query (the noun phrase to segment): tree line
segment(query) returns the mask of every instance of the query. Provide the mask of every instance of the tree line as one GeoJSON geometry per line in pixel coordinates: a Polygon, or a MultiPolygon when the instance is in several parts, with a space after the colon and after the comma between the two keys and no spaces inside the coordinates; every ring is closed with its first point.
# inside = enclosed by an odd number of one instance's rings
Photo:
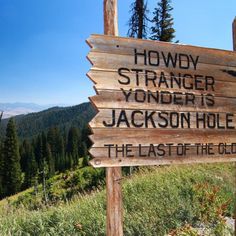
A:
{"type": "Polygon", "coordinates": [[[171,0],[161,0],[157,1],[157,4],[152,14],[152,17],[149,17],[148,3],[144,0],[136,0],[130,5],[130,10],[131,16],[128,23],[129,29],[127,35],[134,38],[140,38],[156,40],[170,42],[175,38],[175,29],[173,28],[174,22],[171,12],[174,9],[171,5],[171,0]]]}
{"type": "MultiPolygon", "coordinates": [[[[130,12],[131,16],[128,22],[128,29],[127,36],[129,37],[143,39],[148,39],[168,42],[172,42],[175,37],[174,20],[171,14],[173,8],[171,5],[171,0],[157,0],[156,5],[152,14],[152,17],[149,17],[148,1],[143,0],[134,0],[130,7],[130,12]]],[[[129,169],[130,175],[136,167],[128,167],[125,169],[129,169]]]]}
{"type": "Polygon", "coordinates": [[[89,132],[88,126],[81,129],[72,126],[67,133],[61,133],[57,127],[52,127],[46,132],[41,133],[31,140],[23,140],[20,144],[17,136],[16,127],[13,117],[8,121],[5,137],[1,142],[0,149],[0,198],[6,197],[33,186],[37,188],[37,184],[44,183],[49,178],[60,172],[74,168],[79,164],[82,166],[88,165],[88,155],[87,150],[90,145],[90,142],[88,138],[89,132]]]}
{"type": "MultiPolygon", "coordinates": [[[[0,142],[0,199],[13,194],[32,186],[36,186],[41,183],[45,186],[45,181],[57,173],[73,168],[80,164],[85,167],[88,163],[88,156],[87,149],[91,144],[88,138],[89,130],[87,126],[79,129],[77,127],[71,126],[68,132],[61,132],[58,127],[50,127],[47,132],[42,132],[32,139],[19,142],[17,135],[14,119],[11,118],[8,123],[5,136],[0,142]]],[[[128,33],[128,37],[141,38],[171,42],[175,37],[175,31],[173,27],[174,21],[170,11],[174,10],[171,6],[171,0],[159,0],[153,12],[153,17],[149,18],[149,13],[147,1],[143,0],[135,0],[131,5],[130,11],[131,15],[128,24],[129,28],[128,33]]]]}

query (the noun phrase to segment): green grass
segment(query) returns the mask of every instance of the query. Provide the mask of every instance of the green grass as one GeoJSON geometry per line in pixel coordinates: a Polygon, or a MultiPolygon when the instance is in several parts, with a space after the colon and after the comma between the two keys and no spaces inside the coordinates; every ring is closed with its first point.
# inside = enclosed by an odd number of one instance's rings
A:
{"type": "MultiPolygon", "coordinates": [[[[194,226],[203,218],[202,213],[207,209],[208,218],[216,215],[215,211],[220,209],[223,204],[227,203],[223,213],[228,216],[233,216],[234,202],[235,165],[231,164],[218,164],[216,165],[198,165],[162,167],[152,168],[144,168],[130,178],[125,178],[122,185],[123,191],[124,213],[124,236],[164,236],[172,230],[183,226],[188,223],[194,226]],[[212,191],[217,188],[213,200],[211,201],[212,191]]],[[[105,190],[97,191],[88,194],[75,197],[68,203],[61,202],[55,206],[44,207],[39,210],[29,211],[26,206],[17,208],[9,204],[0,202],[0,235],[20,235],[86,235],[90,236],[101,235],[105,235],[106,208],[105,195],[105,190]]],[[[217,224],[213,218],[211,224],[217,224]]]]}

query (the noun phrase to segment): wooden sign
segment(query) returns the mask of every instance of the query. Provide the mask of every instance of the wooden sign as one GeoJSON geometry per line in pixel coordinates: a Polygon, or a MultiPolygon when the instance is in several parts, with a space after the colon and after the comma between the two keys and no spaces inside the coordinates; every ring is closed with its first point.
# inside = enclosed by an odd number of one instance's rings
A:
{"type": "Polygon", "coordinates": [[[92,35],[87,41],[91,49],[88,58],[93,65],[88,75],[95,84],[96,96],[89,98],[98,110],[98,114],[90,123],[93,133],[91,139],[94,143],[90,151],[94,158],[90,163],[95,167],[129,166],[192,163],[219,162],[229,162],[236,161],[236,52],[152,41],[101,35],[92,35]]]}

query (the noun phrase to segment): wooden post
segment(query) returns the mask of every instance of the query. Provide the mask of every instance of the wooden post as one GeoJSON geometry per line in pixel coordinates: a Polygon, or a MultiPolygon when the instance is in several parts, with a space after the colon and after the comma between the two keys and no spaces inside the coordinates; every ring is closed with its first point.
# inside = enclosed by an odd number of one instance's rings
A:
{"type": "Polygon", "coordinates": [[[232,24],[233,28],[233,50],[236,51],[236,16],[233,22],[233,26],[232,24]]]}
{"type": "MultiPolygon", "coordinates": [[[[236,16],[233,22],[232,27],[233,42],[233,50],[236,51],[236,16]]],[[[235,236],[236,236],[236,205],[235,207],[235,218],[234,216],[235,220],[235,228],[234,226],[235,236]]],[[[236,204],[236,199],[235,201],[234,203],[236,204]]],[[[235,193],[235,198],[236,198],[236,194],[235,193]]],[[[236,164],[235,162],[235,166],[236,168],[236,164]]],[[[236,181],[236,177],[235,175],[235,179],[236,181]]]]}
{"type": "MultiPolygon", "coordinates": [[[[107,205],[106,236],[123,236],[123,218],[122,214],[123,210],[122,203],[122,193],[121,184],[122,174],[121,167],[110,167],[106,169],[106,181],[107,201],[107,205]]],[[[118,27],[117,6],[117,0],[104,0],[104,34],[118,36],[118,27]]]]}
{"type": "Polygon", "coordinates": [[[105,35],[109,35],[118,36],[118,22],[117,5],[117,0],[104,0],[104,33],[105,35]]]}

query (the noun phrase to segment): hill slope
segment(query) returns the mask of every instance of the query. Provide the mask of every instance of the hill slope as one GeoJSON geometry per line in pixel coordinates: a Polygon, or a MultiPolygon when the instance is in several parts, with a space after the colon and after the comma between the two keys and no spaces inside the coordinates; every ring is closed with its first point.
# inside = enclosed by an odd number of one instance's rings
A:
{"type": "MultiPolygon", "coordinates": [[[[26,139],[31,138],[35,136],[43,131],[47,131],[50,127],[57,126],[61,130],[66,131],[71,125],[81,128],[89,122],[93,118],[95,114],[95,110],[93,108],[90,103],[82,103],[82,104],[70,107],[54,107],[40,112],[23,115],[16,116],[15,119],[18,130],[18,135],[20,139],[26,139]]],[[[3,134],[7,124],[8,119],[3,119],[1,129],[1,134],[3,134]]]]}
{"type": "MultiPolygon", "coordinates": [[[[200,225],[204,222],[204,226],[210,226],[213,231],[210,235],[218,235],[223,236],[235,234],[231,233],[225,233],[225,229],[224,216],[232,217],[234,210],[233,202],[234,196],[234,164],[224,164],[214,165],[210,165],[193,165],[177,167],[175,166],[144,169],[135,174],[132,178],[124,179],[122,183],[124,207],[124,235],[129,236],[139,235],[158,236],[162,236],[166,235],[172,231],[174,236],[181,235],[199,235],[191,233],[178,234],[171,230],[187,225],[183,230],[190,232],[190,228],[187,223],[196,227],[200,225]]],[[[105,211],[106,207],[105,198],[105,191],[103,190],[81,196],[74,197],[74,200],[69,203],[62,203],[56,206],[47,207],[34,211],[30,211],[25,208],[21,208],[17,209],[11,204],[12,198],[0,202],[0,235],[87,235],[91,236],[100,235],[105,235],[105,211]]],[[[25,198],[21,193],[18,198],[25,198]]],[[[78,174],[71,172],[71,176],[78,174]]],[[[208,236],[205,232],[203,235],[208,236]]]]}
{"type": "Polygon", "coordinates": [[[34,112],[38,112],[49,108],[53,106],[47,105],[44,106],[32,103],[0,103],[0,111],[3,111],[3,119],[18,115],[31,113],[34,112]]]}

